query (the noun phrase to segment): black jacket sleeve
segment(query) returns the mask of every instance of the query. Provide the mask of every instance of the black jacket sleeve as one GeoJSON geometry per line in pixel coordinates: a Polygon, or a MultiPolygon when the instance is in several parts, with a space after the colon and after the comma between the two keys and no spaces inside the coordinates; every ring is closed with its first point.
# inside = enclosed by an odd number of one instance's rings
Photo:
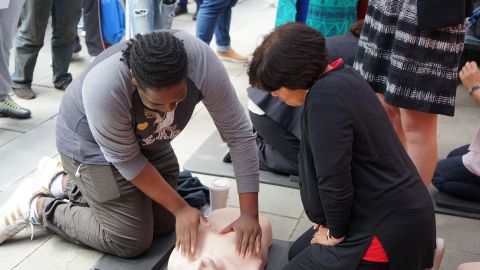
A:
{"type": "Polygon", "coordinates": [[[325,215],[327,225],[333,237],[344,237],[348,230],[351,216],[351,210],[353,198],[353,187],[351,173],[352,149],[354,136],[353,123],[353,116],[344,103],[332,93],[323,93],[319,95],[316,95],[313,102],[307,105],[306,112],[308,127],[308,138],[313,155],[319,195],[325,215]]]}

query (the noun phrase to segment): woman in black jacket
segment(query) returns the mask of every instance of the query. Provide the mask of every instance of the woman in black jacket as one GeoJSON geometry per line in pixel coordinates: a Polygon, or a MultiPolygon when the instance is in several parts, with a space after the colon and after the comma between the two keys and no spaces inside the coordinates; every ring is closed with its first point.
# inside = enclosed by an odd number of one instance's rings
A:
{"type": "Polygon", "coordinates": [[[391,125],[381,103],[367,82],[351,67],[343,65],[341,59],[328,65],[324,39],[321,33],[305,25],[293,23],[282,26],[267,36],[254,53],[248,72],[251,85],[269,91],[290,106],[304,105],[302,120],[302,135],[300,147],[300,191],[306,214],[316,225],[297,240],[290,250],[290,261],[285,269],[339,269],[381,269],[404,270],[424,269],[432,266],[435,246],[435,220],[433,206],[427,190],[391,125]]]}

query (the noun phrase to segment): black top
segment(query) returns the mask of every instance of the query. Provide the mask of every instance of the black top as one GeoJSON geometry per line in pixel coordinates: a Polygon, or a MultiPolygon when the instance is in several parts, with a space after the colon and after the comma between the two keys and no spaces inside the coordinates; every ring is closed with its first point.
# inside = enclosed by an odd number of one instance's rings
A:
{"type": "Polygon", "coordinates": [[[359,37],[357,37],[350,32],[346,33],[347,34],[336,36],[330,36],[325,39],[329,62],[333,62],[339,58],[342,58],[344,63],[347,65],[353,66],[354,63],[356,50],[358,46],[359,37]]]}
{"type": "Polygon", "coordinates": [[[321,246],[319,255],[325,263],[318,269],[352,269],[359,264],[374,235],[378,237],[384,248],[390,261],[390,270],[401,270],[424,269],[432,266],[436,235],[435,220],[433,206],[430,196],[413,164],[404,149],[388,119],[384,109],[374,92],[361,76],[349,66],[342,66],[323,75],[308,93],[302,118],[302,137],[300,149],[300,191],[305,211],[310,220],[316,223],[326,225],[334,237],[346,236],[344,242],[333,248],[321,246]]]}
{"type": "Polygon", "coordinates": [[[473,7],[473,0],[467,0],[461,1],[459,0],[417,0],[417,8],[418,26],[422,29],[430,30],[442,27],[454,26],[463,23],[465,18],[472,15],[473,7]]]}

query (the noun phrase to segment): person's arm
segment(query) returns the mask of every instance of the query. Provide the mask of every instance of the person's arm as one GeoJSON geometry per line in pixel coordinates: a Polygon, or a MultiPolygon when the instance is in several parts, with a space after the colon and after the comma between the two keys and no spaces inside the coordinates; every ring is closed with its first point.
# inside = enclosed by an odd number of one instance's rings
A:
{"type": "Polygon", "coordinates": [[[342,239],[347,233],[350,224],[351,212],[353,197],[353,186],[352,182],[351,169],[353,138],[353,120],[351,114],[337,97],[331,94],[327,93],[316,99],[315,103],[306,105],[306,112],[308,132],[307,134],[308,138],[314,158],[318,190],[325,216],[326,222],[326,226],[329,230],[331,236],[337,239],[342,239]]]}
{"type": "Polygon", "coordinates": [[[241,216],[238,219],[220,231],[220,233],[227,233],[234,230],[237,234],[236,241],[236,249],[240,256],[247,256],[251,254],[258,254],[261,250],[261,240],[262,234],[258,218],[258,193],[254,192],[249,193],[240,193],[239,195],[241,216]]]}
{"type": "Polygon", "coordinates": [[[203,97],[202,101],[209,112],[224,142],[226,142],[230,150],[240,201],[241,216],[229,226],[221,231],[225,233],[232,230],[236,232],[238,251],[243,255],[260,250],[261,229],[258,220],[259,165],[258,160],[258,152],[253,132],[244,110],[237,97],[233,86],[223,65],[215,54],[206,44],[187,33],[180,31],[174,34],[183,40],[187,51],[189,66],[194,67],[190,70],[188,75],[200,90],[203,97]]]}
{"type": "Polygon", "coordinates": [[[472,89],[471,95],[479,105],[480,103],[480,70],[479,70],[476,62],[472,61],[473,62],[466,62],[464,66],[460,72],[459,71],[459,76],[461,80],[463,85],[468,89],[470,90],[472,89]]]}
{"type": "MultiPolygon", "coordinates": [[[[224,142],[226,142],[229,147],[239,194],[239,199],[241,214],[239,218],[220,232],[225,233],[231,231],[235,231],[237,235],[237,240],[236,244],[237,250],[241,256],[260,252],[261,238],[261,231],[258,219],[258,200],[259,178],[258,152],[254,134],[244,110],[237,97],[234,89],[222,65],[215,56],[214,62],[216,62],[218,70],[209,72],[210,76],[206,88],[212,90],[205,93],[203,102],[210,113],[224,142]]],[[[212,67],[216,65],[208,65],[212,67]]]]}
{"type": "Polygon", "coordinates": [[[182,255],[187,255],[194,254],[197,242],[198,225],[201,223],[208,224],[201,212],[194,208],[189,206],[180,196],[165,180],[150,162],[147,162],[145,168],[130,182],[150,198],[164,207],[173,214],[175,215],[176,221],[176,248],[181,247],[181,251],[182,255]]]}

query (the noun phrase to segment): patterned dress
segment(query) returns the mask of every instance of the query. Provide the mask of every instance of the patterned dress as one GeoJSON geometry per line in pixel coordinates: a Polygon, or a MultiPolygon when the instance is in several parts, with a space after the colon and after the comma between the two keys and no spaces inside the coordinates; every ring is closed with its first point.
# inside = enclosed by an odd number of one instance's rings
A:
{"type": "Polygon", "coordinates": [[[351,24],[355,22],[357,18],[357,0],[279,0],[277,10],[276,21],[275,25],[278,26],[290,22],[300,22],[305,23],[311,27],[316,29],[322,33],[325,37],[331,36],[342,35],[348,32],[351,24]]]}
{"type": "Polygon", "coordinates": [[[386,103],[397,107],[424,112],[454,116],[454,111],[456,87],[458,83],[458,64],[463,49],[463,45],[465,28],[463,24],[433,29],[425,29],[418,25],[417,0],[370,0],[364,25],[358,47],[354,66],[370,84],[376,92],[384,94],[386,103]]]}

